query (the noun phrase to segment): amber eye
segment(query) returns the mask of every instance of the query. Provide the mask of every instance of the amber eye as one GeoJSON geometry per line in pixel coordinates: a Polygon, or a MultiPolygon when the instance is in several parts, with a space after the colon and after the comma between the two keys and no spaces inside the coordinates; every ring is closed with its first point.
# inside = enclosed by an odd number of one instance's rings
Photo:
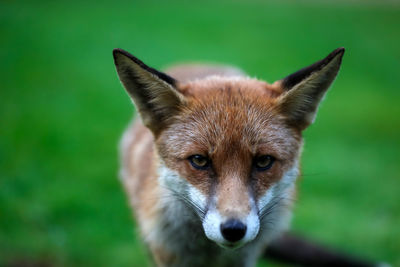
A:
{"type": "Polygon", "coordinates": [[[275,160],[275,158],[269,155],[264,155],[257,157],[255,160],[255,165],[258,171],[263,171],[267,170],[271,168],[275,160]]]}
{"type": "Polygon", "coordinates": [[[201,155],[193,155],[188,158],[188,159],[193,167],[197,169],[201,169],[202,170],[206,169],[209,165],[210,164],[210,160],[206,157],[201,155]]]}

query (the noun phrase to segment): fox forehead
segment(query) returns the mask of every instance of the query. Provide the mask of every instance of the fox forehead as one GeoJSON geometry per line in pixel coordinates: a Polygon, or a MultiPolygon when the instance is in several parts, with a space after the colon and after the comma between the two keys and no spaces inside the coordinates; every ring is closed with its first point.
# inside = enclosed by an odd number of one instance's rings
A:
{"type": "Polygon", "coordinates": [[[168,147],[168,154],[183,159],[189,157],[194,152],[211,156],[216,155],[221,152],[234,156],[242,151],[246,151],[253,155],[267,152],[278,158],[289,159],[293,156],[290,147],[297,148],[296,143],[300,142],[300,133],[297,129],[286,124],[285,119],[275,108],[275,95],[279,95],[278,91],[266,83],[258,80],[245,78],[214,78],[185,84],[183,90],[189,101],[182,107],[181,112],[176,115],[174,122],[169,125],[159,139],[158,144],[171,143],[172,147],[168,147]]]}
{"type": "Polygon", "coordinates": [[[179,91],[186,95],[193,96],[197,98],[202,98],[207,93],[213,93],[215,90],[232,91],[235,93],[239,93],[244,90],[245,93],[247,94],[251,93],[269,97],[274,97],[283,93],[282,88],[279,83],[269,84],[265,81],[261,81],[257,79],[244,76],[219,76],[215,75],[213,76],[209,76],[205,79],[190,81],[183,84],[179,84],[178,87],[179,91]]]}

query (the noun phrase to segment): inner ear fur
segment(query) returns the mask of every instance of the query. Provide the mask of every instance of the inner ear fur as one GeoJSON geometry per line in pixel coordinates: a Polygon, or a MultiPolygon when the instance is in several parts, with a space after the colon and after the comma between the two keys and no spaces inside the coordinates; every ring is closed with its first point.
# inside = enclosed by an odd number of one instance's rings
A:
{"type": "Polygon", "coordinates": [[[176,90],[175,86],[177,82],[175,79],[146,65],[141,61],[129,53],[121,49],[113,49],[114,61],[117,71],[120,80],[133,101],[145,126],[147,126],[154,134],[158,134],[160,131],[176,113],[185,101],[184,96],[176,90]]]}
{"type": "Polygon", "coordinates": [[[332,52],[325,58],[288,76],[276,83],[281,86],[283,93],[277,100],[279,112],[285,116],[290,124],[292,124],[302,130],[308,126],[314,121],[319,104],[328,89],[337,75],[340,68],[342,59],[345,49],[343,48],[338,48],[332,52]]]}

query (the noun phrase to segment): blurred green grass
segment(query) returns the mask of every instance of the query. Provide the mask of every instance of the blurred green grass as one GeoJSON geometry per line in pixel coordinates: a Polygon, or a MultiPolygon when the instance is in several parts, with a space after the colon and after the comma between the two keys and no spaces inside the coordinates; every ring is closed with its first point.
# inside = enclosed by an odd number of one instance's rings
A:
{"type": "Polygon", "coordinates": [[[241,67],[253,76],[273,81],[323,57],[336,47],[343,46],[347,48],[341,73],[320,109],[316,123],[306,131],[302,178],[293,223],[295,231],[336,248],[375,260],[384,260],[400,267],[400,118],[399,91],[400,43],[400,5],[395,2],[273,1],[157,1],[102,2],[0,1],[0,104],[0,265],[33,262],[61,266],[144,266],[147,255],[134,229],[130,211],[117,178],[118,163],[116,150],[118,139],[133,113],[132,105],[119,83],[113,65],[111,53],[113,48],[120,47],[130,51],[150,65],[159,68],[178,61],[195,60],[231,63],[241,67]]]}

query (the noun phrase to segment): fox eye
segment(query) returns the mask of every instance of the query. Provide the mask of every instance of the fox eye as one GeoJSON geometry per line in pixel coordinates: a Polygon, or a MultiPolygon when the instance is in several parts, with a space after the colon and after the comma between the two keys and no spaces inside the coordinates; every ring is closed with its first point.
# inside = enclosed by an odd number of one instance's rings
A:
{"type": "Polygon", "coordinates": [[[194,168],[202,170],[206,169],[209,165],[210,164],[210,160],[206,157],[201,155],[193,155],[188,158],[188,159],[191,164],[194,168]]]}
{"type": "Polygon", "coordinates": [[[263,171],[267,170],[271,168],[275,160],[275,158],[269,155],[264,155],[257,157],[255,160],[255,165],[258,171],[263,171]]]}

